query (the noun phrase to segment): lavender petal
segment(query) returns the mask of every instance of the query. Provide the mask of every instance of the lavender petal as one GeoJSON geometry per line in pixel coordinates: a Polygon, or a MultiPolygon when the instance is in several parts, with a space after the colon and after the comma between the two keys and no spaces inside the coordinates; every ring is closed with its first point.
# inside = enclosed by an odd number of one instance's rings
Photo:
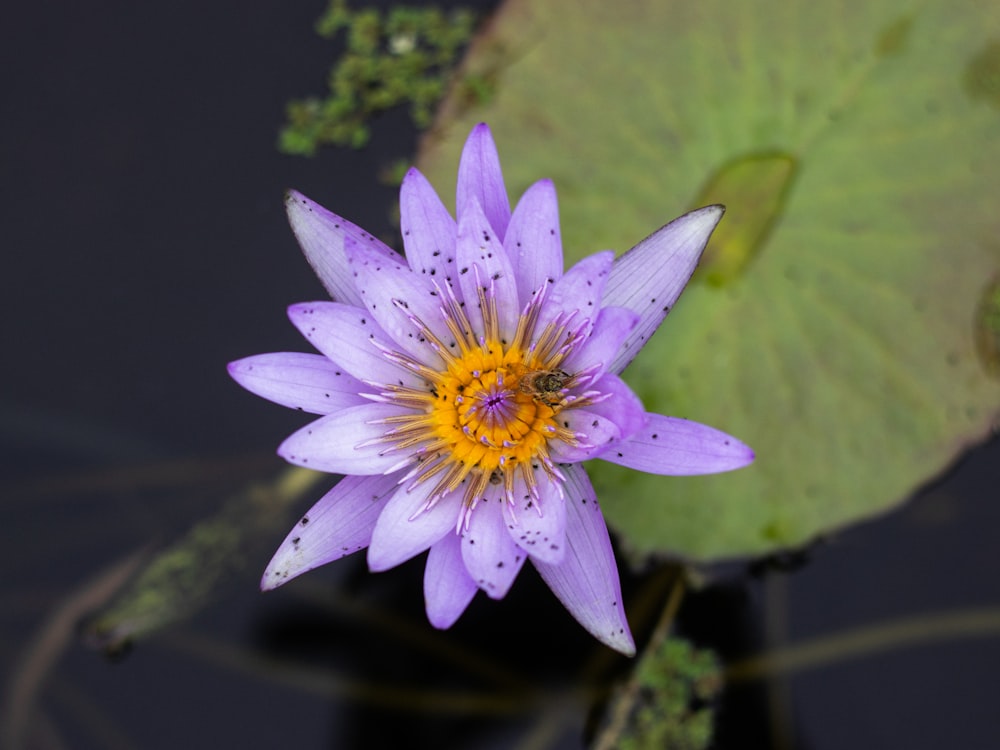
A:
{"type": "Polygon", "coordinates": [[[723,206],[713,205],[692,211],[667,224],[616,259],[603,298],[603,305],[625,307],[640,314],[640,322],[627,338],[609,368],[612,372],[620,373],[648,341],[675,303],[694,270],[713,230],[725,212],[723,206]]]}
{"type": "Polygon", "coordinates": [[[404,177],[400,191],[400,226],[406,257],[410,266],[416,273],[430,277],[443,286],[446,281],[455,286],[455,252],[457,225],[426,178],[416,168],[411,168],[404,177]]]}
{"type": "Polygon", "coordinates": [[[321,352],[357,379],[391,385],[421,386],[423,382],[421,378],[385,357],[384,349],[393,349],[391,337],[385,333],[371,314],[365,309],[333,302],[314,302],[291,305],[288,310],[289,318],[299,331],[321,352]]]}
{"type": "Polygon", "coordinates": [[[566,530],[567,550],[565,558],[561,563],[554,565],[533,559],[533,563],[540,575],[560,601],[581,625],[604,644],[626,655],[634,655],[635,647],[624,612],[618,572],[606,525],[592,486],[581,465],[564,467],[567,514],[567,526],[566,530]]]}
{"type": "Polygon", "coordinates": [[[462,532],[461,554],[470,577],[492,599],[501,599],[506,595],[528,556],[513,540],[507,531],[502,488],[491,489],[480,499],[469,519],[469,528],[462,532]]]}
{"type": "Polygon", "coordinates": [[[510,260],[502,244],[490,226],[477,201],[473,197],[460,217],[457,240],[458,279],[465,303],[464,309],[475,332],[483,332],[483,316],[479,294],[480,286],[486,291],[486,299],[495,297],[501,338],[511,340],[516,329],[520,311],[518,302],[516,281],[510,260]]]}
{"type": "Polygon", "coordinates": [[[484,122],[473,128],[465,144],[459,163],[456,196],[456,214],[459,224],[472,202],[479,204],[495,236],[502,242],[506,233],[511,214],[497,150],[489,128],[484,122]]]}
{"type": "Polygon", "coordinates": [[[519,476],[515,483],[516,521],[506,520],[507,529],[515,543],[530,555],[532,559],[551,564],[558,564],[563,560],[565,553],[566,515],[565,500],[560,493],[559,489],[547,475],[539,471],[536,477],[539,495],[537,499],[533,497],[527,492],[523,481],[519,476]]]}
{"type": "Polygon", "coordinates": [[[551,180],[542,180],[530,186],[517,203],[504,238],[504,244],[514,268],[520,303],[525,305],[544,283],[553,283],[562,276],[564,268],[557,200],[555,188],[551,180]]]}
{"type": "Polygon", "coordinates": [[[462,558],[460,537],[456,534],[446,534],[430,547],[424,574],[424,589],[425,603],[428,619],[433,626],[440,629],[448,629],[465,610],[479,589],[468,573],[462,558]]]}
{"type": "Polygon", "coordinates": [[[368,402],[361,405],[350,407],[320,418],[294,433],[279,446],[278,454],[290,463],[319,471],[341,474],[371,475],[384,473],[398,467],[405,454],[387,450],[389,445],[377,441],[388,429],[382,420],[400,414],[400,408],[394,405],[368,402]]]}
{"type": "Polygon", "coordinates": [[[376,522],[368,552],[368,564],[371,571],[376,572],[390,569],[426,550],[449,533],[455,533],[455,527],[462,501],[461,492],[453,492],[440,499],[432,508],[425,509],[426,502],[434,486],[434,482],[425,482],[408,491],[407,485],[401,485],[390,499],[376,522]]]}
{"type": "Polygon", "coordinates": [[[262,590],[274,589],[301,574],[364,548],[369,544],[376,520],[390,494],[395,490],[397,479],[395,475],[349,476],[344,478],[320,499],[299,521],[281,544],[264,572],[260,585],[262,590]]]}
{"type": "Polygon", "coordinates": [[[663,475],[693,475],[723,472],[744,467],[754,461],[754,453],[750,448],[732,436],[702,424],[678,418],[649,413],[647,424],[632,437],[599,456],[604,460],[649,473],[663,475]]]}
{"type": "Polygon", "coordinates": [[[404,350],[417,361],[440,370],[443,362],[428,342],[421,327],[426,326],[443,345],[454,347],[454,338],[448,329],[440,312],[441,301],[438,291],[429,279],[412,271],[399,255],[394,261],[387,259],[347,238],[345,242],[345,253],[350,267],[354,270],[356,285],[360,292],[366,309],[397,345],[396,349],[404,350]]]}
{"type": "Polygon", "coordinates": [[[345,237],[351,237],[359,242],[370,245],[379,253],[387,257],[399,256],[393,250],[359,227],[333,213],[296,191],[290,189],[285,196],[286,211],[292,229],[309,263],[333,299],[347,304],[361,305],[360,295],[355,289],[352,275],[346,264],[343,245],[345,237]]]}
{"type": "Polygon", "coordinates": [[[563,364],[563,368],[568,372],[577,372],[596,365],[600,366],[594,375],[600,375],[607,371],[628,336],[639,322],[640,316],[633,311],[620,307],[604,307],[600,311],[587,338],[570,352],[563,364]]]}
{"type": "Polygon", "coordinates": [[[364,399],[358,395],[364,388],[363,384],[322,355],[303,353],[268,353],[245,358],[232,362],[228,366],[229,374],[243,387],[257,395],[284,406],[315,414],[328,414],[341,409],[365,403],[364,399]]]}

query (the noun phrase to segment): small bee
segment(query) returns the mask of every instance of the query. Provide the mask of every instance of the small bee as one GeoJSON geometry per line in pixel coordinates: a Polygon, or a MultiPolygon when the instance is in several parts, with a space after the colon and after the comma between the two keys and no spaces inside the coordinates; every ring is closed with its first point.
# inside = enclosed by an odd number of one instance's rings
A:
{"type": "Polygon", "coordinates": [[[527,372],[519,378],[519,390],[523,393],[529,395],[534,399],[551,407],[562,403],[564,396],[563,391],[572,376],[562,370],[538,370],[527,372]]]}

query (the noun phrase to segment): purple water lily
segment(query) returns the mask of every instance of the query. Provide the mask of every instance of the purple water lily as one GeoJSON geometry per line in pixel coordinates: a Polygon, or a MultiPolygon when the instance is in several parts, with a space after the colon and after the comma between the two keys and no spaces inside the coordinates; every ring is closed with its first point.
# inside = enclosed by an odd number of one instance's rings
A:
{"type": "Polygon", "coordinates": [[[699,423],[648,413],[619,375],[663,320],[687,282],[724,208],[717,205],[695,210],[664,226],[617,259],[610,250],[585,258],[564,273],[556,193],[548,179],[532,184],[511,213],[495,145],[487,125],[479,124],[468,137],[459,166],[456,223],[424,176],[412,168],[401,183],[400,209],[405,258],[360,229],[293,191],[286,200],[291,225],[309,260],[334,300],[292,305],[289,318],[321,354],[271,353],[234,361],[228,371],[244,388],[280,404],[323,416],[290,436],[278,453],[293,464],[345,476],[294,527],[266,569],[261,586],[270,590],[306,571],[365,548],[371,571],[387,570],[429,549],[423,584],[428,618],[439,629],[453,625],[479,589],[496,600],[503,597],[528,559],[570,613],[601,642],[628,655],[636,650],[622,606],[619,578],[606,525],[582,462],[597,458],[654,474],[684,475],[728,471],[752,462],[753,452],[736,439],[699,423]]]}

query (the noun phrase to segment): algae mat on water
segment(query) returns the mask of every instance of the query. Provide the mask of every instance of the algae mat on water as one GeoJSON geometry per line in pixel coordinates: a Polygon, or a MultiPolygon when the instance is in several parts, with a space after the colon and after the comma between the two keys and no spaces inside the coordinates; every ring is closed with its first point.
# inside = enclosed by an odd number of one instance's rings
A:
{"type": "Polygon", "coordinates": [[[1000,311],[1000,5],[939,0],[921,3],[817,2],[605,2],[598,0],[510,0],[469,51],[465,73],[490,99],[472,106],[467,83],[458,85],[423,147],[420,163],[439,187],[454,184],[455,161],[470,124],[485,119],[494,129],[512,195],[540,177],[553,178],[559,191],[564,244],[568,261],[607,247],[622,251],[677,214],[704,203],[721,202],[729,207],[694,281],[645,351],[624,374],[652,410],[702,421],[732,433],[757,449],[756,465],[733,474],[690,478],[650,477],[596,461],[589,463],[608,519],[635,551],[678,554],[701,560],[764,552],[806,542],[816,535],[885,510],[949,466],[965,447],[988,436],[1000,406],[997,360],[1000,311]]]}

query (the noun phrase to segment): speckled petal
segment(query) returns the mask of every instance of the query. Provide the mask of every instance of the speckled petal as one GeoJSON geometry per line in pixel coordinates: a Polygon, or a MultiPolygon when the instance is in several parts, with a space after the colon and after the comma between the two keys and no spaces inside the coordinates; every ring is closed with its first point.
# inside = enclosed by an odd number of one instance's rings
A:
{"type": "Polygon", "coordinates": [[[607,373],[589,387],[603,394],[612,394],[611,398],[586,406],[587,410],[612,421],[617,427],[620,433],[620,439],[626,439],[639,431],[647,422],[647,414],[642,402],[623,380],[614,374],[607,373]]]}
{"type": "Polygon", "coordinates": [[[566,518],[565,501],[560,492],[547,475],[539,471],[536,479],[540,498],[536,501],[527,491],[523,481],[519,476],[515,481],[516,513],[516,521],[506,520],[508,530],[515,543],[529,554],[532,558],[551,564],[557,564],[562,561],[566,551],[565,538],[566,518]]]}
{"type": "Polygon", "coordinates": [[[414,487],[412,491],[405,489],[410,485],[401,485],[390,499],[376,523],[368,551],[368,566],[373,572],[384,571],[402,563],[426,550],[449,533],[454,533],[462,502],[461,490],[449,494],[441,499],[430,509],[422,510],[434,487],[434,482],[425,482],[414,487]]]}
{"type": "MultiPolygon", "coordinates": [[[[540,335],[546,324],[561,314],[566,315],[577,313],[571,320],[570,328],[575,328],[586,320],[594,321],[597,317],[602,305],[601,299],[614,261],[613,251],[603,251],[587,257],[572,266],[562,277],[558,279],[546,296],[539,318],[539,322],[536,329],[540,335]]],[[[589,334],[592,322],[584,330],[589,334]]]]}
{"type": "Polygon", "coordinates": [[[513,265],[521,304],[525,304],[545,282],[553,283],[562,276],[564,267],[556,192],[552,180],[541,180],[530,187],[522,196],[514,210],[503,242],[513,265]]]}
{"type": "Polygon", "coordinates": [[[410,266],[416,273],[434,278],[442,285],[447,281],[454,281],[456,265],[455,252],[457,225],[431,185],[417,169],[411,168],[403,179],[400,192],[400,226],[406,257],[410,266]]]}
{"type": "Polygon", "coordinates": [[[481,590],[494,599],[501,599],[506,595],[527,557],[527,553],[516,544],[507,531],[502,486],[491,486],[479,501],[471,515],[468,529],[462,532],[461,553],[469,574],[481,590]]]}
{"type": "Polygon", "coordinates": [[[376,520],[384,505],[386,498],[396,489],[398,477],[394,475],[350,476],[344,478],[320,499],[294,526],[268,565],[261,580],[261,589],[272,590],[301,574],[364,548],[369,544],[376,520]]]}
{"type": "Polygon", "coordinates": [[[516,282],[510,260],[503,246],[489,225],[476,200],[472,199],[459,220],[457,244],[458,278],[465,304],[464,310],[476,332],[483,332],[483,320],[477,290],[477,280],[487,292],[487,297],[494,295],[496,299],[501,337],[509,341],[513,338],[520,312],[518,303],[516,282]]]}
{"type": "Polygon", "coordinates": [[[566,427],[577,435],[578,444],[572,445],[559,440],[549,441],[549,450],[554,461],[561,463],[574,463],[584,461],[600,455],[621,438],[622,433],[614,419],[597,413],[588,407],[564,410],[557,418],[561,426],[566,427]]]}
{"type": "Polygon", "coordinates": [[[456,213],[459,223],[471,204],[475,202],[479,204],[495,235],[503,242],[511,216],[508,198],[502,174],[498,153],[489,128],[485,123],[479,123],[472,131],[465,144],[459,165],[456,196],[456,213]]]}
{"type": "Polygon", "coordinates": [[[390,446],[383,443],[369,444],[382,437],[388,429],[382,420],[401,413],[400,406],[378,403],[365,403],[320,418],[294,433],[279,446],[278,454],[290,463],[319,471],[341,474],[371,475],[384,473],[398,466],[406,455],[388,450],[390,446]]]}
{"type": "Polygon", "coordinates": [[[313,302],[293,305],[288,308],[289,318],[299,331],[321,352],[359,380],[396,385],[420,386],[423,382],[418,376],[388,360],[383,352],[376,344],[393,349],[392,340],[366,309],[332,302],[313,302]]]}
{"type": "Polygon", "coordinates": [[[555,566],[533,558],[533,564],[553,592],[579,623],[599,640],[615,650],[630,656],[635,654],[635,647],[624,612],[618,572],[606,525],[592,486],[581,465],[563,467],[566,478],[567,527],[566,531],[567,551],[564,560],[555,566]]]}
{"type": "Polygon", "coordinates": [[[450,627],[465,610],[479,589],[468,573],[461,555],[460,537],[450,532],[430,547],[424,574],[424,592],[427,615],[430,622],[436,628],[445,629],[450,627]]]}
{"type": "Polygon", "coordinates": [[[595,375],[601,375],[613,361],[629,334],[638,324],[640,317],[636,312],[620,307],[604,307],[599,313],[588,337],[583,343],[572,350],[563,363],[563,369],[568,372],[577,372],[594,365],[602,365],[595,375]]]}
{"type": "Polygon", "coordinates": [[[386,257],[398,256],[393,250],[362,229],[331,212],[294,190],[289,190],[285,199],[287,215],[292,228],[308,261],[333,299],[348,304],[361,305],[361,299],[354,286],[352,276],[347,266],[343,246],[343,239],[349,236],[360,242],[367,244],[386,257]]]}
{"type": "Polygon", "coordinates": [[[406,352],[419,362],[440,370],[444,363],[421,332],[421,324],[429,328],[446,347],[455,345],[455,341],[445,323],[441,310],[441,302],[438,290],[429,279],[413,272],[403,261],[401,255],[391,260],[383,257],[347,238],[345,242],[345,255],[356,276],[355,280],[366,308],[384,331],[406,352]]]}
{"type": "Polygon", "coordinates": [[[642,348],[673,306],[694,270],[713,230],[725,212],[722,206],[714,205],[692,211],[669,223],[642,241],[616,260],[604,294],[603,302],[604,306],[623,306],[640,314],[640,322],[627,338],[609,368],[612,372],[620,373],[642,348]]]}
{"type": "Polygon", "coordinates": [[[232,362],[228,366],[229,374],[242,386],[253,393],[281,405],[315,414],[327,414],[347,407],[366,403],[358,394],[365,389],[361,383],[324,356],[305,353],[268,353],[245,358],[232,362]]]}
{"type": "Polygon", "coordinates": [[[692,475],[725,472],[746,466],[754,460],[754,452],[740,441],[723,432],[696,422],[650,413],[646,426],[628,440],[624,441],[599,457],[604,460],[648,473],[666,475],[692,475]]]}

